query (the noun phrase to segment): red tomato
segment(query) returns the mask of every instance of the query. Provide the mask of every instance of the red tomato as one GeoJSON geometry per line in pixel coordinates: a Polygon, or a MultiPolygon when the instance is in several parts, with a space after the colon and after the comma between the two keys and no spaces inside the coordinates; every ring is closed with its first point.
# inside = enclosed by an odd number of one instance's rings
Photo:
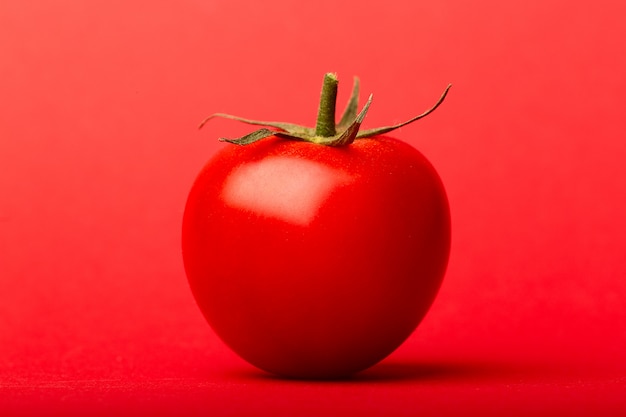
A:
{"type": "Polygon", "coordinates": [[[202,312],[218,336],[241,357],[257,367],[279,375],[302,378],[330,378],[346,376],[372,366],[395,350],[416,328],[430,307],[441,284],[448,260],[450,241],[450,218],[447,198],[439,176],[424,156],[409,144],[386,137],[358,139],[348,146],[335,147],[273,137],[244,146],[228,145],[204,167],[191,189],[184,212],[182,242],[184,264],[192,291],[202,312]]]}

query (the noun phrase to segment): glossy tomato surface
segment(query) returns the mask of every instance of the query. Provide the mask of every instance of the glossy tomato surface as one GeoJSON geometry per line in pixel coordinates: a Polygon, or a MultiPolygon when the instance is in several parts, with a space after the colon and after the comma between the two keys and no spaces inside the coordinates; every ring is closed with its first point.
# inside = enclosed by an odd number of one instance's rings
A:
{"type": "Polygon", "coordinates": [[[346,376],[372,366],[395,350],[415,329],[431,305],[439,288],[447,265],[450,243],[450,219],[448,203],[440,178],[425,157],[410,145],[391,138],[378,137],[358,140],[346,147],[331,147],[304,142],[272,138],[245,146],[227,145],[202,169],[190,192],[184,213],[182,243],[184,264],[192,291],[202,312],[218,336],[241,357],[257,367],[279,375],[302,378],[329,378],[346,376]]]}

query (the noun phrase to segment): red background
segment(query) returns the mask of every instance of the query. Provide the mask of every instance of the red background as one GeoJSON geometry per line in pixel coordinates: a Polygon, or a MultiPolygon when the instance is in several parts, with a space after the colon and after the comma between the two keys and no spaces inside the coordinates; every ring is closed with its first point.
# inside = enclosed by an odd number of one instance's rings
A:
{"type": "Polygon", "coordinates": [[[624,100],[626,96],[626,3],[618,0],[578,1],[545,0],[465,2],[460,0],[363,2],[263,0],[107,1],[2,0],[0,10],[0,415],[106,415],[122,411],[139,415],[483,415],[614,415],[626,413],[626,279],[626,168],[624,100]],[[450,266],[438,299],[417,332],[387,360],[350,381],[317,383],[276,379],[254,369],[229,352],[206,325],[188,290],[179,247],[182,210],[191,182],[206,160],[219,146],[216,137],[244,134],[249,128],[218,120],[199,133],[195,127],[208,113],[223,111],[259,119],[281,119],[312,125],[323,72],[336,71],[340,78],[340,102],[346,100],[353,74],[362,77],[362,98],[372,91],[376,97],[363,127],[399,122],[429,107],[449,81],[454,85],[446,102],[433,115],[396,133],[422,151],[434,164],[445,182],[452,208],[453,238],[450,266]]]}

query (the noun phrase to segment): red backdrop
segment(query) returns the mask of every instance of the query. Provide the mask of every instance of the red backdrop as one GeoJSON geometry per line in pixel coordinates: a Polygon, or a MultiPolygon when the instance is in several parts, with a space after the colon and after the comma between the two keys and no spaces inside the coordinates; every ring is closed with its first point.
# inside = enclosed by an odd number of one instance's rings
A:
{"type": "Polygon", "coordinates": [[[0,4],[0,415],[107,415],[120,411],[154,415],[607,415],[626,413],[626,279],[626,168],[624,101],[626,94],[626,3],[617,0],[581,1],[542,0],[465,2],[461,0],[365,2],[263,0],[103,1],[3,0],[0,4]],[[312,125],[323,72],[339,73],[341,102],[346,98],[353,74],[361,77],[363,94],[376,93],[364,127],[398,122],[429,107],[449,81],[455,84],[446,102],[433,115],[396,133],[422,151],[438,169],[449,195],[454,222],[450,267],[438,299],[417,332],[386,361],[350,381],[321,383],[287,381],[264,375],[237,358],[218,341],[195,306],[184,275],[179,244],[182,210],[190,185],[203,163],[221,146],[215,138],[246,133],[248,128],[217,120],[198,133],[196,126],[208,113],[223,111],[259,119],[282,119],[312,125]]]}

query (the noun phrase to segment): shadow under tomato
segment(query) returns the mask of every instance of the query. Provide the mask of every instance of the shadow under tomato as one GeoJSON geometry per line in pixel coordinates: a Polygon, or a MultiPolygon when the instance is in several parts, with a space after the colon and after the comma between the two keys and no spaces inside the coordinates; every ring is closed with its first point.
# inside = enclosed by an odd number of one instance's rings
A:
{"type": "Polygon", "coordinates": [[[242,379],[310,383],[377,383],[406,381],[419,382],[455,382],[515,378],[525,374],[533,373],[532,366],[524,366],[520,364],[472,361],[453,361],[409,362],[395,360],[397,361],[385,361],[363,371],[348,377],[331,379],[301,379],[284,377],[252,368],[235,371],[232,375],[242,379]]]}

